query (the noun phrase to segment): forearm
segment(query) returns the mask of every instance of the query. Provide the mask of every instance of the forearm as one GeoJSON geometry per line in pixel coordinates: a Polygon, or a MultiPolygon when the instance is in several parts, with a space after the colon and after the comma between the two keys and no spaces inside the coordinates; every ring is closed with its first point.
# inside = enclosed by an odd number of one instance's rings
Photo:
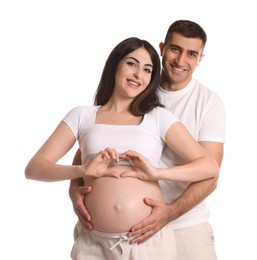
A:
{"type": "Polygon", "coordinates": [[[210,179],[191,183],[181,195],[173,202],[169,205],[169,217],[170,221],[177,219],[177,218],[186,213],[196,206],[201,202],[210,194],[216,189],[217,185],[218,177],[210,179]]]}
{"type": "Polygon", "coordinates": [[[48,161],[42,158],[36,157],[34,157],[28,164],[25,169],[25,175],[27,179],[31,179],[41,181],[50,182],[66,180],[75,179],[81,177],[82,177],[83,172],[82,174],[81,166],[74,166],[76,165],[71,166],[55,164],[55,163],[48,161]]]}
{"type": "Polygon", "coordinates": [[[157,178],[160,180],[166,180],[190,182],[195,182],[207,179],[213,178],[217,178],[219,173],[219,168],[216,162],[216,161],[211,158],[207,158],[203,157],[191,162],[186,164],[170,167],[172,168],[167,168],[159,169],[157,178]]]}

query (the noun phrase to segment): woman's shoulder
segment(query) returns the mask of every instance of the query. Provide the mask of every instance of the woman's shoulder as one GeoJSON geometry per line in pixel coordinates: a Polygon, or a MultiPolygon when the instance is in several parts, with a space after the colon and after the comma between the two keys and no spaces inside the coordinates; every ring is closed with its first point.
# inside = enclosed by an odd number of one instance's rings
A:
{"type": "Polygon", "coordinates": [[[164,139],[167,132],[171,125],[175,124],[173,123],[179,122],[178,118],[170,111],[167,109],[163,107],[160,107],[158,106],[148,113],[144,121],[146,127],[147,126],[152,132],[155,128],[157,135],[164,139]]]}
{"type": "Polygon", "coordinates": [[[98,107],[99,106],[90,106],[83,105],[79,106],[76,106],[71,109],[71,111],[76,111],[78,113],[88,111],[90,111],[88,112],[96,110],[98,107]]]}
{"type": "Polygon", "coordinates": [[[64,118],[64,121],[68,120],[71,121],[71,120],[74,121],[82,121],[86,119],[87,118],[91,118],[95,114],[98,107],[99,106],[77,106],[70,109],[70,110],[66,115],[64,118]]]}
{"type": "Polygon", "coordinates": [[[85,118],[83,117],[93,114],[95,114],[96,110],[97,110],[98,106],[84,106],[86,105],[82,106],[83,105],[79,106],[76,106],[71,109],[70,110],[68,113],[70,115],[77,116],[81,118],[85,118]]]}
{"type": "Polygon", "coordinates": [[[156,107],[149,112],[146,117],[146,121],[149,121],[157,123],[158,125],[162,125],[163,123],[168,124],[172,124],[179,121],[179,119],[170,111],[166,108],[158,106],[159,107],[156,107]]]}

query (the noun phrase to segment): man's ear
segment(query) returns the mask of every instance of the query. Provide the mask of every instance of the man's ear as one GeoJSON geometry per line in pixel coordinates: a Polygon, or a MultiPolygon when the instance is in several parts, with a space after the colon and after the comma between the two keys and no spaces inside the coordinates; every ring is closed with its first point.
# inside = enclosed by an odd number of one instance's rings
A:
{"type": "Polygon", "coordinates": [[[202,59],[205,55],[203,54],[202,53],[198,61],[197,66],[198,66],[202,59]]]}
{"type": "Polygon", "coordinates": [[[164,43],[162,42],[160,42],[159,45],[160,52],[160,56],[162,56],[163,51],[164,47],[164,43]]]}

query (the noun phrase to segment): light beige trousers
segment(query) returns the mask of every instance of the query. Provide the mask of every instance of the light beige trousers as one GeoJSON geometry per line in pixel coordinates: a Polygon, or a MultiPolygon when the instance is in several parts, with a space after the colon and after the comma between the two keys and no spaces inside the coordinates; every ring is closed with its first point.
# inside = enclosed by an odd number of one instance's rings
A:
{"type": "Polygon", "coordinates": [[[71,258],[74,260],[177,260],[176,255],[176,249],[174,231],[170,223],[141,245],[134,244],[130,244],[130,238],[126,237],[126,233],[117,233],[113,234],[100,232],[95,230],[89,232],[78,224],[75,229],[74,235],[75,241],[71,253],[71,258]]]}
{"type": "Polygon", "coordinates": [[[177,247],[178,260],[217,260],[214,243],[214,234],[212,228],[209,223],[201,223],[203,224],[196,225],[189,227],[175,230],[175,235],[177,247]]]}

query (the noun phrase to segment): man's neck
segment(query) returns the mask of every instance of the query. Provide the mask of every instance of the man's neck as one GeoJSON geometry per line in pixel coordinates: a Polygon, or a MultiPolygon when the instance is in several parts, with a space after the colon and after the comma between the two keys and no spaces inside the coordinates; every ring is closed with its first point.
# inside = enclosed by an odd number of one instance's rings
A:
{"type": "Polygon", "coordinates": [[[191,78],[190,78],[187,80],[180,82],[175,82],[171,81],[166,77],[162,75],[161,76],[160,84],[161,88],[162,88],[167,91],[177,91],[185,88],[191,80],[191,78]]]}

